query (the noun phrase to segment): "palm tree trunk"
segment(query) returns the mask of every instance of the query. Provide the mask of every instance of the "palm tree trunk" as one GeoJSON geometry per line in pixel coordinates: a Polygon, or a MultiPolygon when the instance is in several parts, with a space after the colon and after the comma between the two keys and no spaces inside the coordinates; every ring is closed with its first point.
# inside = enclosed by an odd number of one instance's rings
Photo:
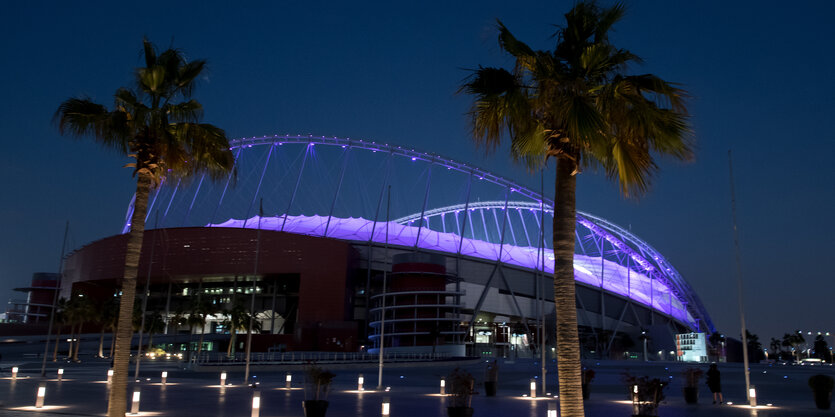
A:
{"type": "Polygon", "coordinates": [[[584,417],[582,393],[580,350],[576,309],[574,268],[573,263],[575,247],[576,209],[576,179],[573,174],[575,162],[565,158],[558,158],[555,189],[553,235],[553,242],[555,259],[554,272],[554,294],[556,314],[556,342],[560,407],[560,415],[564,417],[584,417]]]}
{"type": "Polygon", "coordinates": [[[105,326],[102,326],[100,333],[100,341],[98,351],[98,356],[99,358],[103,358],[103,345],[105,329],[105,326]]]}
{"type": "Polygon", "coordinates": [[[109,356],[112,360],[114,353],[116,337],[115,333],[115,329],[113,329],[114,331],[111,336],[111,343],[109,356]]]}
{"type": "Polygon", "coordinates": [[[74,343],[76,343],[76,326],[74,323],[71,327],[69,342],[69,348],[67,353],[66,360],[71,360],[74,349],[74,343]]]}
{"type": "Polygon", "coordinates": [[[136,282],[145,226],[145,219],[151,182],[150,174],[139,171],[137,175],[137,186],[133,212],[131,220],[131,226],[126,247],[125,268],[122,285],[113,362],[114,366],[114,373],[109,396],[107,417],[125,417],[127,402],[127,384],[133,328],[132,318],[136,293],[136,282]]]}
{"type": "Polygon", "coordinates": [[[57,362],[58,347],[60,342],[61,330],[60,326],[56,333],[56,338],[54,346],[53,354],[53,358],[52,360],[53,362],[57,362]]]}
{"type": "Polygon", "coordinates": [[[227,349],[227,356],[231,358],[235,351],[234,347],[236,339],[236,329],[232,329],[231,336],[228,348],[227,349]]]}
{"type": "Polygon", "coordinates": [[[78,353],[81,341],[81,336],[83,328],[83,322],[79,324],[78,331],[78,335],[77,340],[75,345],[75,349],[72,356],[72,360],[76,362],[79,362],[78,357],[78,353]]]}
{"type": "Polygon", "coordinates": [[[149,332],[149,336],[148,343],[146,350],[146,352],[150,352],[152,348],[152,345],[154,333],[153,332],[149,332]]]}
{"type": "Polygon", "coordinates": [[[201,328],[201,333],[197,349],[196,358],[196,360],[199,360],[199,357],[202,350],[203,340],[204,342],[205,328],[205,322],[204,324],[201,328]]]}

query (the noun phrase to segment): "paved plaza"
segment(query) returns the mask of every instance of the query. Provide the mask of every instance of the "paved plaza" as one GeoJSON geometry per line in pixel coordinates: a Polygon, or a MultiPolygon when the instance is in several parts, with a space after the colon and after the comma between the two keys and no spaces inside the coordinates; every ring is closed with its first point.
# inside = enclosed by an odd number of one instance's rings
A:
{"type": "MultiPolygon", "coordinates": [[[[631,409],[622,380],[624,372],[663,378],[670,381],[665,400],[659,408],[659,416],[814,416],[833,415],[832,411],[816,410],[807,378],[816,373],[833,374],[834,368],[829,366],[753,365],[751,377],[758,390],[759,404],[773,404],[755,411],[735,405],[714,405],[702,379],[699,405],[685,405],[681,392],[683,364],[606,361],[592,361],[584,362],[596,371],[590,400],[586,402],[586,416],[630,416],[631,409]]],[[[328,417],[379,416],[383,397],[391,398],[391,416],[414,417],[445,416],[445,398],[438,395],[440,377],[452,370],[456,362],[432,364],[393,365],[384,371],[384,385],[390,387],[390,392],[374,391],[377,381],[376,367],[332,364],[328,366],[336,375],[329,398],[328,417]],[[364,373],[366,392],[357,392],[358,373],[364,373]]],[[[229,371],[228,382],[238,385],[219,387],[219,371],[196,372],[184,370],[178,361],[143,362],[141,376],[141,415],[150,416],[216,417],[249,416],[253,389],[242,384],[243,372],[229,371]],[[161,371],[168,371],[167,385],[163,386],[160,382],[161,371]]],[[[33,410],[40,366],[36,361],[19,361],[20,373],[17,380],[11,380],[8,367],[14,362],[4,362],[0,390],[0,416],[55,415],[104,416],[108,386],[106,380],[107,360],[89,360],[81,364],[49,362],[45,408],[41,411],[33,410]],[[57,382],[57,369],[59,364],[65,369],[64,380],[57,382]]],[[[548,399],[523,397],[528,392],[529,380],[539,374],[539,363],[529,359],[519,359],[514,362],[500,361],[498,396],[486,397],[481,393],[473,398],[474,416],[546,417],[548,399]]],[[[278,368],[254,371],[262,397],[262,417],[303,416],[303,373],[299,368],[278,368]],[[284,378],[288,369],[293,373],[293,390],[286,390],[284,378]]],[[[724,364],[720,366],[727,401],[737,404],[744,402],[744,382],[741,364],[724,364]]],[[[469,361],[460,364],[474,375],[479,383],[483,379],[484,361],[469,361]]],[[[549,372],[555,372],[554,363],[548,363],[549,372]]],[[[548,385],[552,390],[555,385],[551,380],[548,385]]]]}

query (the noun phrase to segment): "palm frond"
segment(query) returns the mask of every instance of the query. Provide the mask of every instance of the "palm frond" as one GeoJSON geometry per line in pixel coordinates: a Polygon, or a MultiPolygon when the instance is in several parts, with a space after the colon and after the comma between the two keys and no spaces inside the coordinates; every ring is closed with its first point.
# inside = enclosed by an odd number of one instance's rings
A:
{"type": "Polygon", "coordinates": [[[606,9],[599,12],[595,33],[594,40],[595,43],[608,42],[608,33],[616,23],[624,17],[626,10],[625,4],[619,2],[614,5],[606,9]]]}
{"type": "Polygon", "coordinates": [[[164,110],[169,116],[169,120],[173,122],[197,122],[202,118],[203,110],[202,105],[196,100],[193,99],[188,101],[179,103],[169,104],[165,106],[164,110]]]}
{"type": "Polygon", "coordinates": [[[202,60],[197,60],[195,61],[188,62],[179,68],[177,75],[177,92],[180,93],[184,97],[191,97],[195,85],[195,81],[200,74],[206,69],[206,61],[202,60]]]}
{"type": "Polygon", "coordinates": [[[229,149],[228,138],[223,130],[211,124],[187,123],[174,123],[169,126],[169,135],[177,139],[177,146],[171,144],[167,150],[170,161],[167,160],[167,167],[178,173],[192,174],[203,171],[213,179],[225,178],[234,167],[234,155],[229,149]]]}
{"type": "Polygon", "coordinates": [[[656,165],[653,161],[647,149],[644,147],[625,139],[619,139],[614,142],[611,151],[611,159],[607,163],[607,172],[610,178],[615,179],[618,183],[623,195],[629,197],[637,197],[643,195],[649,189],[651,178],[657,169],[656,165]]]}
{"type": "Polygon", "coordinates": [[[95,141],[107,147],[125,154],[127,153],[127,141],[129,137],[129,132],[126,126],[127,119],[125,113],[117,111],[112,113],[104,106],[85,98],[72,98],[65,101],[60,105],[53,118],[61,134],[68,134],[74,137],[79,138],[86,136],[92,136],[95,141]]]}

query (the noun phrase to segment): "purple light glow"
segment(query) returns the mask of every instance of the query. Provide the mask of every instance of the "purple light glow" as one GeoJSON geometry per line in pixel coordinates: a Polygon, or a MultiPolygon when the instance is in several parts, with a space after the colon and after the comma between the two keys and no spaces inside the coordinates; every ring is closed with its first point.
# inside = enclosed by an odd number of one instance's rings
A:
{"type": "MultiPolygon", "coordinates": [[[[676,295],[672,295],[666,283],[608,260],[578,254],[574,255],[575,280],[626,297],[695,327],[695,320],[676,295]],[[605,279],[601,279],[601,267],[605,272],[605,279]]],[[[461,255],[492,261],[498,260],[501,245],[479,240],[464,238],[452,233],[444,233],[425,228],[420,232],[420,241],[417,246],[423,249],[455,254],[461,244],[461,255]]],[[[386,243],[386,223],[380,222],[374,229],[374,222],[361,218],[344,218],[332,217],[328,230],[328,237],[350,241],[386,243]],[[372,227],[375,233],[371,237],[372,227]]],[[[322,237],[329,217],[315,215],[311,216],[288,216],[284,228],[285,232],[322,237]]],[[[531,269],[537,269],[537,247],[523,247],[505,244],[501,250],[501,262],[531,269]]],[[[418,236],[418,227],[389,222],[388,227],[389,244],[398,246],[413,247],[418,236]]],[[[280,230],[284,221],[284,216],[259,218],[255,216],[246,221],[231,219],[225,222],[207,226],[239,228],[243,225],[254,230],[259,223],[264,230],[280,230]]],[[[553,254],[546,253],[545,272],[552,273],[554,264],[553,254]]]]}

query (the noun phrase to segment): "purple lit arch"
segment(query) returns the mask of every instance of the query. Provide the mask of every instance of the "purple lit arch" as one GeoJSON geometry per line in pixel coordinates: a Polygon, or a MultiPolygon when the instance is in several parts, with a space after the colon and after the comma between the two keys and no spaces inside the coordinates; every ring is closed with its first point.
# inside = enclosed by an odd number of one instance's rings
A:
{"type": "MultiPolygon", "coordinates": [[[[554,272],[549,222],[553,221],[552,200],[529,188],[481,169],[434,154],[417,151],[411,148],[361,140],[307,136],[277,135],[233,140],[231,146],[238,162],[239,178],[235,185],[232,179],[212,185],[200,177],[189,183],[166,184],[155,192],[150,203],[147,220],[153,221],[152,212],[162,219],[154,228],[188,226],[260,228],[365,243],[385,243],[388,229],[388,242],[392,245],[502,263],[525,269],[554,272]],[[398,192],[399,214],[385,222],[384,190],[390,185],[398,192]],[[259,200],[266,201],[264,218],[258,216],[259,200]],[[541,260],[544,246],[544,269],[541,260]]],[[[604,219],[578,211],[575,261],[575,278],[578,282],[642,304],[691,328],[715,331],[710,318],[694,291],[678,272],[659,252],[630,232],[604,219]]],[[[131,227],[126,220],[123,232],[131,227]]],[[[132,204],[126,218],[130,218],[132,204]]]]}

